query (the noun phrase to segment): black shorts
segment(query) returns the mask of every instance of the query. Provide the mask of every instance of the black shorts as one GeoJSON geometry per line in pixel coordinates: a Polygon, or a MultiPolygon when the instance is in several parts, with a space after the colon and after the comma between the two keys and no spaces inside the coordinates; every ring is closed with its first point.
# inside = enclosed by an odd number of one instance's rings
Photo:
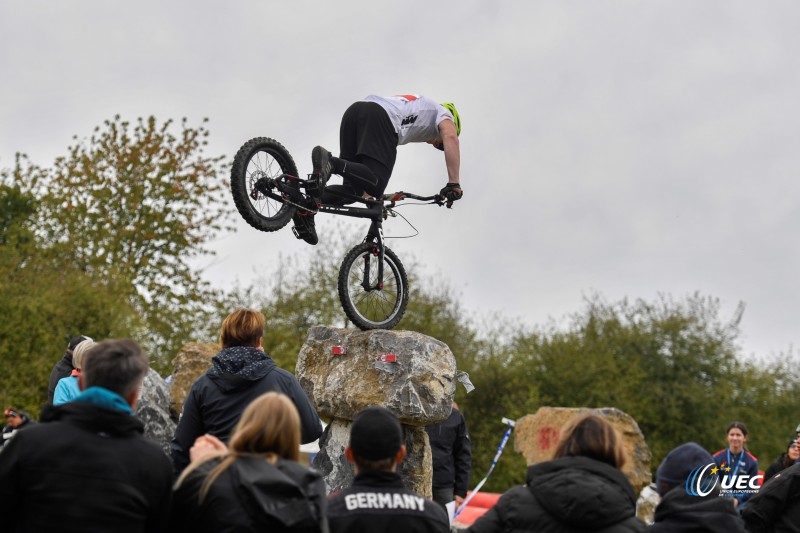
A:
{"type": "Polygon", "coordinates": [[[366,164],[377,174],[384,187],[391,175],[396,160],[398,137],[387,113],[378,103],[361,101],[353,104],[346,110],[342,118],[340,129],[340,158],[366,164]],[[370,164],[376,161],[379,165],[370,164]],[[366,157],[373,161],[365,161],[366,157]]]}

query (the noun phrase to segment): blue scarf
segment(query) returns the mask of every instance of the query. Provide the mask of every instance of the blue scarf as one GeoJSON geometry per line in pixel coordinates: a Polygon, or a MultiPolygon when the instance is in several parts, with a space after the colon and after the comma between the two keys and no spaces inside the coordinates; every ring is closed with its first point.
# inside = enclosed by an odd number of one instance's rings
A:
{"type": "Polygon", "coordinates": [[[98,386],[94,386],[84,390],[80,395],[76,397],[73,401],[88,403],[109,409],[124,412],[133,415],[134,413],[127,401],[121,396],[107,389],[98,386]]]}

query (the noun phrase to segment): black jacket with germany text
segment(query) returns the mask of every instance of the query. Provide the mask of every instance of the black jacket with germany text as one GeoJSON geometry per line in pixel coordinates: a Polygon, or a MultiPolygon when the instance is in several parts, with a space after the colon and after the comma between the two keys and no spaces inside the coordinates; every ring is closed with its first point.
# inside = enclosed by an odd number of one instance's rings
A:
{"type": "Polygon", "coordinates": [[[413,492],[406,488],[399,474],[391,472],[370,471],[357,474],[351,487],[329,496],[328,517],[331,533],[354,532],[404,533],[448,533],[450,529],[448,516],[440,505],[413,492]]]}

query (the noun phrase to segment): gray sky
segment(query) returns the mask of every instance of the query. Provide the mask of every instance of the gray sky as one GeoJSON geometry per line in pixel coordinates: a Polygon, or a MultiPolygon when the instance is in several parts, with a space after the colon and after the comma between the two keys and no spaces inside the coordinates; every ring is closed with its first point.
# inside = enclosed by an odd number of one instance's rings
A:
{"type": "MultiPolygon", "coordinates": [[[[739,300],[747,305],[742,323],[744,352],[760,355],[787,351],[798,339],[800,251],[798,247],[800,142],[800,4],[792,1],[504,1],[450,0],[392,3],[369,1],[186,1],[152,2],[0,0],[0,167],[10,167],[17,150],[43,166],[65,153],[73,135],[85,136],[110,116],[188,119],[194,126],[208,116],[211,136],[208,154],[232,156],[252,136],[274,136],[292,152],[302,174],[310,171],[310,149],[319,143],[337,152],[339,116],[350,103],[368,94],[418,93],[457,104],[462,118],[462,182],[466,197],[452,210],[415,207],[405,211],[422,233],[418,238],[390,243],[401,257],[417,256],[431,273],[446,273],[467,309],[481,315],[494,311],[539,325],[581,309],[583,296],[597,291],[613,302],[624,297],[653,300],[662,292],[677,298],[696,292],[721,298],[723,319],[731,317],[739,300]]],[[[238,231],[214,243],[219,255],[206,274],[221,287],[254,279],[258,271],[271,268],[280,254],[314,253],[286,229],[269,235],[249,228],[237,218],[238,231]]],[[[401,146],[390,189],[434,193],[447,181],[442,154],[424,145],[401,146]]],[[[317,217],[322,240],[347,221],[327,215],[317,217]]],[[[404,234],[403,223],[392,223],[386,233],[404,234]]]]}

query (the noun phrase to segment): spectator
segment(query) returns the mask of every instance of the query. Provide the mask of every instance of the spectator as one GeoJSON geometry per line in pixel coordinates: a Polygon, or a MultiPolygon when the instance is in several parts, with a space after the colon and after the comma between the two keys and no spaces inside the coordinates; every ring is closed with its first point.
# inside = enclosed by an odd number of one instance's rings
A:
{"type": "Polygon", "coordinates": [[[800,531],[800,464],[795,464],[779,472],[767,483],[762,486],[757,494],[752,497],[742,512],[746,530],[752,533],[763,533],[770,532],[779,533],[800,531]]]}
{"type": "Polygon", "coordinates": [[[614,428],[604,419],[595,414],[578,417],[562,429],[562,439],[556,448],[553,460],[535,464],[528,468],[526,485],[513,488],[506,492],[495,505],[475,522],[468,531],[477,533],[515,531],[585,531],[644,532],[646,526],[635,516],[636,496],[628,480],[620,470],[624,463],[623,452],[614,428]]]}
{"type": "MultiPolygon", "coordinates": [[[[735,486],[740,476],[748,478],[749,485],[749,479],[758,476],[758,462],[756,457],[747,451],[746,444],[748,437],[748,430],[743,422],[733,422],[727,427],[726,436],[729,444],[728,448],[721,450],[714,454],[714,462],[718,465],[725,476],[729,476],[735,486]]],[[[742,491],[731,494],[738,502],[738,509],[742,510],[752,495],[751,493],[742,491]]]]}
{"type": "Polygon", "coordinates": [[[792,465],[800,459],[800,445],[797,438],[793,438],[788,442],[786,452],[782,453],[774,463],[767,468],[764,475],[764,483],[774,476],[779,472],[792,465]]]}
{"type": "Polygon", "coordinates": [[[469,435],[464,417],[458,409],[457,403],[453,402],[451,413],[445,421],[425,427],[425,431],[428,435],[432,454],[433,477],[432,482],[433,500],[443,506],[455,500],[457,507],[461,505],[467,493],[471,468],[471,449],[469,435]]]}
{"type": "Polygon", "coordinates": [[[403,443],[403,430],[396,416],[383,407],[369,407],[358,413],[352,424],[349,443],[345,450],[346,459],[355,465],[355,476],[352,486],[330,496],[328,515],[331,531],[335,533],[353,531],[372,531],[382,533],[449,532],[449,520],[445,511],[432,501],[416,494],[406,488],[401,477],[397,472],[397,466],[405,457],[406,449],[403,443]]]}
{"type": "Polygon", "coordinates": [[[108,340],[98,344],[86,355],[81,380],[84,392],[74,400],[63,405],[45,407],[41,424],[18,433],[4,450],[0,462],[0,498],[13,512],[5,515],[4,531],[63,532],[110,531],[117,533],[166,532],[170,509],[172,476],[169,460],[158,446],[144,438],[142,424],[133,414],[148,366],[147,356],[137,344],[130,340],[108,340]]]}
{"type": "Polygon", "coordinates": [[[300,426],[299,414],[291,400],[283,394],[270,392],[260,396],[245,409],[230,440],[230,453],[223,442],[212,436],[200,436],[190,451],[192,461],[176,483],[172,513],[171,531],[193,533],[277,531],[327,531],[325,484],[320,474],[299,464],[300,426]]]}
{"type": "Polygon", "coordinates": [[[36,424],[36,422],[32,420],[28,414],[14,407],[5,410],[6,425],[3,429],[2,434],[2,443],[0,446],[4,447],[19,430],[30,427],[36,424]]]}
{"type": "Polygon", "coordinates": [[[300,415],[302,443],[314,442],[322,433],[321,422],[313,406],[293,374],[278,367],[274,360],[263,351],[262,343],[265,321],[262,313],[248,309],[238,309],[223,320],[220,338],[222,349],[212,360],[212,367],[193,384],[184,402],[183,409],[171,446],[171,455],[176,472],[181,472],[189,462],[189,449],[198,437],[209,433],[226,443],[247,404],[264,393],[272,391],[281,392],[292,400],[300,415]]]}
{"type": "Polygon", "coordinates": [[[85,354],[90,348],[96,344],[93,340],[88,339],[78,344],[73,351],[72,362],[74,368],[71,375],[60,380],[56,387],[52,404],[59,405],[72,400],[77,397],[80,393],[79,381],[78,377],[81,373],[82,367],[82,361],[85,354]]]}
{"type": "Polygon", "coordinates": [[[686,489],[687,480],[693,470],[715,464],[710,453],[694,442],[689,442],[676,447],[666,456],[657,470],[656,485],[661,500],[655,510],[654,518],[655,522],[649,529],[650,533],[709,532],[730,533],[745,532],[744,523],[740,517],[733,499],[720,496],[720,483],[716,483],[710,493],[705,496],[690,495],[686,489]]]}
{"type": "Polygon", "coordinates": [[[60,379],[70,376],[74,368],[72,360],[74,349],[84,340],[92,340],[89,336],[80,335],[71,339],[63,356],[55,365],[51,372],[48,389],[48,403],[52,403],[54,398],[55,389],[60,379]]]}

